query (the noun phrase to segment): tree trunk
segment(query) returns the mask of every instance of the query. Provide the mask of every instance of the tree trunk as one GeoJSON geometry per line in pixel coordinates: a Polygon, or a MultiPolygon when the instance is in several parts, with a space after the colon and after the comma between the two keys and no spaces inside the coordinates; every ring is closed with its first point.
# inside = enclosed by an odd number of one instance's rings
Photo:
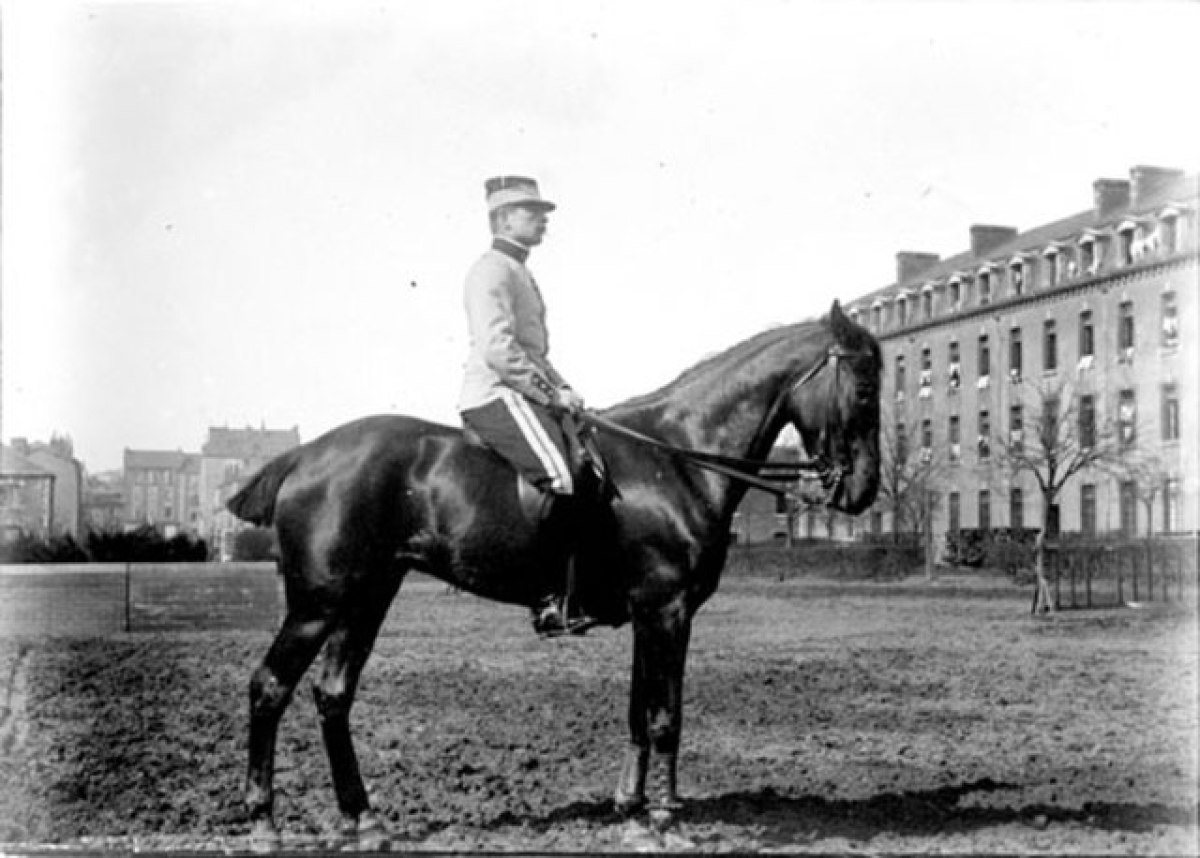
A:
{"type": "Polygon", "coordinates": [[[1056,609],[1045,568],[1046,552],[1045,548],[1050,504],[1047,500],[1044,505],[1042,527],[1035,540],[1035,563],[1036,587],[1032,611],[1035,616],[1045,613],[1054,614],[1056,609]]]}

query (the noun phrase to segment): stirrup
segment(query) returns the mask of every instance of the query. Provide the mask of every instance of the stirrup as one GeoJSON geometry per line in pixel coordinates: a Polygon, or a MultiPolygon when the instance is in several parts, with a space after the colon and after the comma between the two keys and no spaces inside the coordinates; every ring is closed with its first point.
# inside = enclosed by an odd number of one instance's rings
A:
{"type": "Polygon", "coordinates": [[[553,638],[568,635],[580,636],[601,623],[598,619],[585,615],[570,615],[566,609],[565,599],[557,596],[547,596],[533,611],[533,624],[535,632],[543,638],[553,638]]]}

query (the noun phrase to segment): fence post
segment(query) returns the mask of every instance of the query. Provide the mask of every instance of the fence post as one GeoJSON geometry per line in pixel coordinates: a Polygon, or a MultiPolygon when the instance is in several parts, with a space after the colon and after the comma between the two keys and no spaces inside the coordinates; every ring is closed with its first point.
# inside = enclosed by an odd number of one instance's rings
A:
{"type": "Polygon", "coordinates": [[[125,564],[124,589],[124,631],[127,633],[131,632],[131,579],[132,563],[127,561],[125,564]]]}

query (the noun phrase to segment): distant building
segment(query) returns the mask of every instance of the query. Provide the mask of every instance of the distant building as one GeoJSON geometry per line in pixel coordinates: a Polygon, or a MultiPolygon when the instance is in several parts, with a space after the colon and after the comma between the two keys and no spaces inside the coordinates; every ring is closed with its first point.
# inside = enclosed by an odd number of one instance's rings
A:
{"type": "Polygon", "coordinates": [[[88,475],[83,490],[83,526],[85,530],[104,531],[120,530],[124,524],[126,506],[124,488],[124,478],[122,472],[109,472],[108,474],[88,475]]]}
{"type": "Polygon", "coordinates": [[[24,535],[44,538],[51,533],[54,505],[55,475],[42,467],[12,447],[0,443],[0,541],[7,542],[24,535]]]}
{"type": "MultiPolygon", "coordinates": [[[[1011,443],[1031,436],[1032,394],[1038,387],[1061,390],[1078,412],[1080,438],[1099,425],[1114,424],[1130,455],[1149,454],[1162,462],[1161,486],[1149,522],[1132,482],[1095,469],[1075,475],[1049,513],[1052,528],[1081,533],[1195,532],[1200,525],[1200,310],[1198,282],[1197,177],[1177,170],[1138,166],[1127,180],[1099,179],[1092,186],[1092,207],[1030,230],[980,225],[970,227],[969,249],[944,260],[934,253],[898,253],[896,283],[848,303],[848,313],[875,333],[883,349],[882,419],[885,427],[926,457],[945,457],[945,473],[936,497],[934,529],[938,536],[961,527],[1035,527],[1041,522],[1041,496],[1030,474],[1009,474],[991,443],[1000,434],[1011,443]]],[[[891,529],[890,516],[876,508],[870,518],[871,530],[891,529]]]]}
{"type": "Polygon", "coordinates": [[[82,522],[83,466],[74,458],[72,441],[64,436],[53,436],[49,442],[29,441],[23,438],[12,439],[11,449],[22,458],[53,477],[48,489],[50,494],[47,503],[49,514],[46,527],[37,532],[47,536],[68,535],[74,537],[80,536],[82,522]]]}
{"type": "Polygon", "coordinates": [[[248,477],[276,456],[301,444],[298,428],[282,430],[244,428],[210,427],[207,439],[200,453],[200,490],[202,502],[201,526],[203,535],[223,559],[231,555],[233,533],[245,526],[225,510],[224,504],[248,477]]]}
{"type": "Polygon", "coordinates": [[[125,449],[123,464],[124,522],[127,527],[154,526],[168,536],[185,533],[200,534],[201,518],[199,486],[200,468],[199,457],[195,454],[178,451],[139,450],[125,449]]]}

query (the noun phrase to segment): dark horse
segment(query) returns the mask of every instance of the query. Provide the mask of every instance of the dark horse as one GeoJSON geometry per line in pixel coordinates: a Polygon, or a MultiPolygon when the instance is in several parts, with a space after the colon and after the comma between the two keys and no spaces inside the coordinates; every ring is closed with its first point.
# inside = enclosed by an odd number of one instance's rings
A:
{"type": "MultiPolygon", "coordinates": [[[[401,416],[378,416],[351,422],[272,460],[228,504],[243,520],[277,527],[280,571],[285,581],[287,612],[281,629],[250,683],[249,765],[246,797],[256,846],[269,848],[279,842],[272,817],[274,755],[279,720],[304,672],[324,646],[324,667],[313,689],[346,837],[376,845],[383,836],[360,777],[348,721],[358,681],[387,610],[407,571],[420,570],[485,598],[529,606],[539,596],[535,527],[521,512],[514,473],[496,454],[466,440],[458,429],[401,416]]],[[[680,739],[683,678],[692,617],[716,589],[726,557],[731,519],[747,487],[725,476],[704,471],[663,450],[603,432],[597,440],[619,495],[610,505],[594,547],[579,556],[580,599],[592,614],[615,626],[632,620],[634,643],[629,722],[632,739],[615,792],[616,807],[627,812],[645,805],[652,756],[660,774],[651,791],[656,809],[677,807],[676,760],[680,739]]],[[[741,458],[764,459],[786,423],[795,425],[805,446],[834,475],[826,504],[855,515],[872,504],[878,488],[879,346],[867,331],[848,319],[835,302],[827,318],[769,330],[698,364],[662,389],[603,411],[610,422],[682,448],[741,458]]]]}

